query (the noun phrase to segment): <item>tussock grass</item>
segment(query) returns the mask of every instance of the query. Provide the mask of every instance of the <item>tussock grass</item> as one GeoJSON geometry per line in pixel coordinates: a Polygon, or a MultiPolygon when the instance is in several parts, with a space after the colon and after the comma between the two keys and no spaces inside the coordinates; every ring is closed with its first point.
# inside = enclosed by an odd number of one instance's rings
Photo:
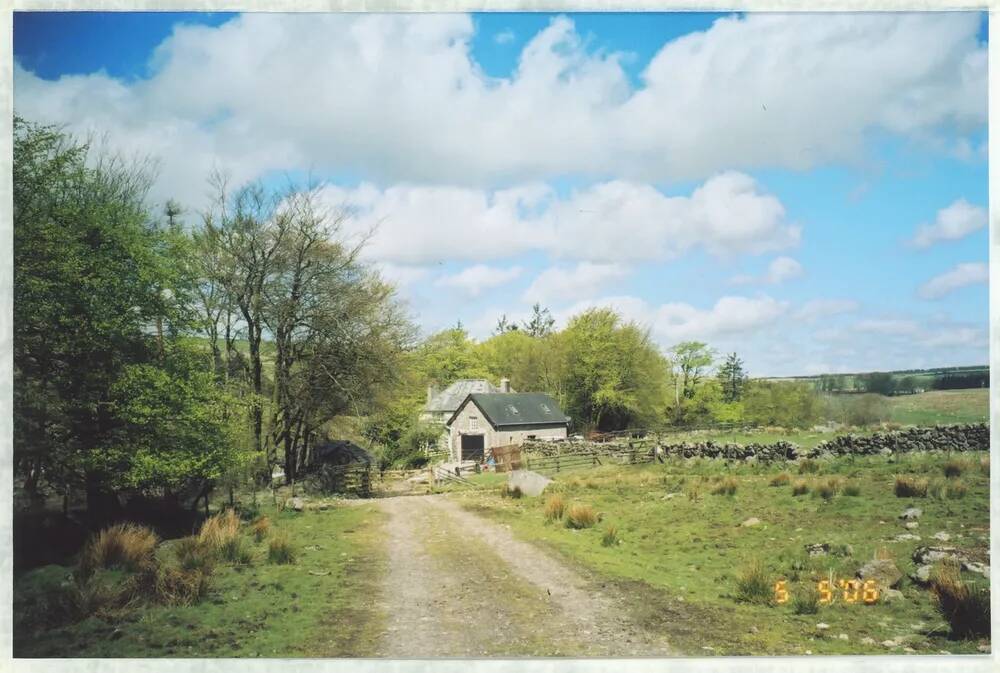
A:
{"type": "Polygon", "coordinates": [[[729,476],[720,480],[716,485],[712,487],[711,492],[714,495],[724,495],[733,496],[736,492],[738,487],[738,483],[734,477],[729,476]]]}
{"type": "Polygon", "coordinates": [[[565,512],[565,523],[568,528],[577,529],[589,528],[595,525],[597,521],[597,515],[590,505],[576,504],[569,507],[565,512]]]}
{"type": "Polygon", "coordinates": [[[795,496],[806,495],[809,491],[809,485],[805,480],[799,479],[794,482],[792,486],[792,495],[795,496]]]}
{"type": "Polygon", "coordinates": [[[961,476],[966,467],[966,462],[958,459],[950,459],[943,466],[943,472],[946,477],[952,478],[961,476]]]}
{"type": "Polygon", "coordinates": [[[701,498],[701,488],[699,484],[695,483],[692,483],[686,488],[685,493],[688,499],[692,502],[698,502],[701,498]]]}
{"type": "Polygon", "coordinates": [[[935,598],[938,611],[949,624],[953,636],[959,638],[990,636],[990,595],[988,583],[967,583],[962,579],[959,566],[954,562],[939,565],[931,577],[931,590],[935,598]]]}
{"type": "Polygon", "coordinates": [[[565,510],[565,502],[561,495],[556,494],[547,499],[544,506],[544,515],[546,519],[550,521],[560,519],[563,517],[565,510]]]}
{"type": "Polygon", "coordinates": [[[833,477],[818,483],[814,490],[814,494],[828,501],[833,499],[833,497],[839,493],[843,485],[843,481],[839,478],[833,477]]]}
{"type": "Polygon", "coordinates": [[[791,478],[788,472],[781,472],[770,479],[769,486],[773,487],[777,487],[784,486],[790,483],[791,478]]]}
{"type": "Polygon", "coordinates": [[[238,565],[247,565],[251,563],[253,555],[251,550],[245,545],[242,537],[237,536],[226,541],[218,550],[219,556],[226,561],[238,565]]]}
{"type": "Polygon", "coordinates": [[[159,539],[149,528],[131,523],[123,523],[106,528],[90,539],[81,552],[78,568],[80,576],[87,579],[99,568],[119,568],[131,571],[139,571],[155,564],[155,549],[159,539]]]}
{"type": "Polygon", "coordinates": [[[772,584],[762,564],[758,561],[752,561],[742,569],[736,580],[736,597],[738,601],[757,604],[766,604],[771,602],[773,595],[772,584]]]}
{"type": "Polygon", "coordinates": [[[845,496],[854,497],[860,496],[861,492],[861,489],[859,485],[853,482],[847,481],[844,485],[841,493],[845,496]]]}
{"type": "Polygon", "coordinates": [[[804,474],[809,473],[811,474],[819,472],[819,463],[815,460],[806,458],[799,461],[798,466],[798,470],[799,474],[804,474]]]}
{"type": "Polygon", "coordinates": [[[188,536],[177,541],[173,549],[179,566],[182,570],[191,571],[199,571],[210,575],[213,570],[215,562],[215,552],[197,536],[188,536]]]}
{"type": "Polygon", "coordinates": [[[606,547],[614,546],[620,543],[620,538],[618,534],[616,526],[610,524],[604,531],[602,537],[602,545],[606,547]]]}
{"type": "Polygon", "coordinates": [[[990,472],[990,462],[989,455],[985,455],[980,458],[979,463],[979,468],[982,473],[989,476],[990,472]]]}
{"type": "Polygon", "coordinates": [[[894,492],[897,497],[926,497],[929,485],[929,480],[925,478],[920,478],[912,476],[897,476],[895,481],[894,492]]]}
{"type": "Polygon", "coordinates": [[[228,509],[223,512],[210,517],[203,522],[197,536],[201,542],[214,551],[218,552],[239,535],[240,520],[234,510],[228,509]]]}
{"type": "Polygon", "coordinates": [[[512,487],[508,484],[504,484],[501,488],[500,493],[501,497],[514,499],[518,499],[522,497],[523,493],[519,486],[512,487]]]}
{"type": "Polygon", "coordinates": [[[158,565],[131,576],[126,582],[123,588],[124,594],[135,600],[143,599],[173,606],[182,605],[190,605],[196,603],[207,594],[210,588],[211,572],[195,569],[187,569],[171,565],[158,565]]]}
{"type": "Polygon", "coordinates": [[[804,587],[798,588],[792,597],[791,604],[794,614],[800,615],[815,614],[819,612],[820,598],[818,590],[814,582],[810,582],[804,587]]]}
{"type": "Polygon", "coordinates": [[[964,483],[956,479],[957,480],[952,480],[946,485],[945,492],[946,497],[950,499],[959,499],[964,498],[967,492],[967,488],[964,483]]]}
{"type": "Polygon", "coordinates": [[[253,521],[250,527],[251,532],[256,542],[260,543],[267,537],[270,531],[271,525],[270,518],[266,516],[262,516],[253,521]]]}
{"type": "Polygon", "coordinates": [[[277,533],[270,538],[268,549],[268,559],[270,563],[279,565],[295,563],[296,553],[287,536],[282,533],[277,533]]]}

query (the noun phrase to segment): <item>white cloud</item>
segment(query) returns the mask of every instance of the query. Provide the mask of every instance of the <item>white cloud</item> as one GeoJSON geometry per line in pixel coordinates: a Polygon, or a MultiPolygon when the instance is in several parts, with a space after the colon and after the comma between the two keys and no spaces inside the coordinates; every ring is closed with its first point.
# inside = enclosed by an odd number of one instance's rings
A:
{"type": "Polygon", "coordinates": [[[628,269],[616,264],[596,264],[588,262],[582,262],[571,268],[553,267],[545,270],[538,275],[522,296],[523,301],[547,303],[585,299],[596,295],[607,283],[624,278],[628,273],[628,269]]]}
{"type": "Polygon", "coordinates": [[[987,263],[961,263],[952,269],[931,279],[920,286],[918,293],[921,298],[928,299],[938,299],[960,288],[972,285],[989,283],[989,271],[987,263]]]}
{"type": "Polygon", "coordinates": [[[860,321],[853,326],[856,331],[872,333],[884,335],[913,335],[918,333],[922,330],[916,321],[909,319],[868,319],[860,321]]]}
{"type": "Polygon", "coordinates": [[[684,303],[669,303],[660,306],[656,312],[654,331],[661,335],[669,342],[695,339],[708,340],[718,336],[736,333],[747,334],[773,323],[788,310],[788,302],[776,300],[767,296],[755,298],[733,296],[720,298],[712,308],[703,310],[684,303]]]}
{"type": "Polygon", "coordinates": [[[494,36],[494,40],[496,44],[502,45],[507,44],[513,42],[516,36],[512,30],[508,29],[498,33],[494,36]]]}
{"type": "Polygon", "coordinates": [[[399,288],[404,289],[411,285],[427,278],[430,274],[430,270],[425,267],[401,265],[386,263],[378,263],[374,266],[382,278],[394,284],[399,288]]]}
{"type": "Polygon", "coordinates": [[[940,241],[951,241],[960,239],[986,226],[987,222],[987,213],[985,209],[971,204],[964,199],[959,199],[947,207],[939,210],[934,223],[920,225],[910,242],[913,247],[926,248],[940,241]]]}
{"type": "Polygon", "coordinates": [[[730,168],[774,167],[796,169],[863,158],[868,134],[878,131],[923,141],[966,136],[984,127],[987,108],[986,46],[978,42],[979,12],[928,13],[756,14],[720,18],[707,30],[668,41],[641,73],[642,87],[634,88],[621,64],[622,54],[590,49],[568,18],[560,17],[526,43],[510,78],[490,78],[472,57],[473,19],[460,14],[245,14],[217,27],[179,25],[154,53],[151,77],[127,83],[100,73],[45,81],[15,65],[14,86],[17,113],[39,121],[65,123],[75,130],[107,130],[121,147],[161,155],[164,167],[158,193],[193,203],[203,198],[203,177],[214,164],[231,171],[238,180],[282,169],[346,170],[371,176],[381,184],[405,181],[484,186],[570,175],[601,179],[609,175],[636,183],[702,178],[730,168]]]}
{"type": "Polygon", "coordinates": [[[757,253],[786,248],[800,242],[800,228],[785,221],[785,209],[775,196],[763,192],[753,179],[742,173],[728,172],[712,177],[687,196],[668,196],[649,185],[615,181],[595,184],[561,197],[551,188],[541,183],[529,183],[491,192],[472,188],[411,185],[399,185],[383,190],[367,183],[351,189],[331,185],[322,189],[321,197],[332,208],[343,208],[352,215],[344,227],[360,235],[376,229],[365,251],[371,258],[412,264],[449,259],[494,259],[530,251],[545,251],[556,257],[611,263],[674,258],[698,246],[715,255],[757,253]]]}
{"type": "Polygon", "coordinates": [[[813,322],[821,318],[855,311],[859,309],[860,305],[857,301],[844,299],[814,299],[806,302],[795,314],[798,319],[807,322],[813,322]]]}
{"type": "Polygon", "coordinates": [[[459,290],[471,297],[476,297],[486,290],[506,285],[520,276],[522,272],[521,267],[499,268],[480,264],[466,268],[455,274],[443,276],[434,282],[436,286],[454,288],[459,290]]]}
{"type": "Polygon", "coordinates": [[[925,346],[935,348],[971,347],[984,349],[988,347],[988,336],[986,330],[968,327],[947,327],[928,334],[921,342],[925,346]]]}
{"type": "Polygon", "coordinates": [[[766,272],[760,277],[749,275],[738,275],[731,278],[730,283],[737,285],[760,283],[773,285],[802,276],[804,272],[802,265],[795,259],[785,256],[781,256],[776,258],[770,263],[766,272]]]}

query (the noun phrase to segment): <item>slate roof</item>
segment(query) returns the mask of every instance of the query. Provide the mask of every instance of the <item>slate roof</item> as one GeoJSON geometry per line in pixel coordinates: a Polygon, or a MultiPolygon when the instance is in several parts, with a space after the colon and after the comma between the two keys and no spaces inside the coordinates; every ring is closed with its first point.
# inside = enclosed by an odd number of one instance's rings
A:
{"type": "MultiPolygon", "coordinates": [[[[520,425],[557,424],[568,424],[570,419],[563,413],[554,399],[545,393],[473,393],[468,396],[470,401],[476,404],[494,427],[504,427],[520,425]]],[[[457,409],[447,424],[451,423],[458,411],[457,409]]]]}
{"type": "Polygon", "coordinates": [[[454,412],[471,393],[500,393],[500,388],[489,381],[484,379],[472,379],[470,380],[460,380],[456,381],[434,396],[425,406],[425,411],[432,412],[454,412]]]}

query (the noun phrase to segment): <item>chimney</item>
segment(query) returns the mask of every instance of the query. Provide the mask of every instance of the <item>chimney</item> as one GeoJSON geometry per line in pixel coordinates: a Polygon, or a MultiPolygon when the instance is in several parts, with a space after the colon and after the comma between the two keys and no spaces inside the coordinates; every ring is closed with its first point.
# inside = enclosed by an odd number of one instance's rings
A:
{"type": "Polygon", "coordinates": [[[507,378],[502,378],[500,381],[500,389],[502,393],[510,393],[510,380],[507,378]]]}

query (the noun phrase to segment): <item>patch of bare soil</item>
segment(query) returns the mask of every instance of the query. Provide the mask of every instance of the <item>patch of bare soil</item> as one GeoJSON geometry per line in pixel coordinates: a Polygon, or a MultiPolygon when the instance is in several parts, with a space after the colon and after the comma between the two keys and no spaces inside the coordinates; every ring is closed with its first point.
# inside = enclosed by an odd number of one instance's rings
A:
{"type": "Polygon", "coordinates": [[[506,528],[464,510],[441,495],[382,499],[378,503],[389,516],[385,541],[388,560],[380,606],[388,617],[387,626],[375,649],[378,656],[398,658],[424,657],[539,656],[642,656],[670,654],[670,650],[662,636],[645,630],[629,616],[628,606],[621,604],[621,597],[603,592],[602,587],[533,545],[514,538],[506,528]]]}

